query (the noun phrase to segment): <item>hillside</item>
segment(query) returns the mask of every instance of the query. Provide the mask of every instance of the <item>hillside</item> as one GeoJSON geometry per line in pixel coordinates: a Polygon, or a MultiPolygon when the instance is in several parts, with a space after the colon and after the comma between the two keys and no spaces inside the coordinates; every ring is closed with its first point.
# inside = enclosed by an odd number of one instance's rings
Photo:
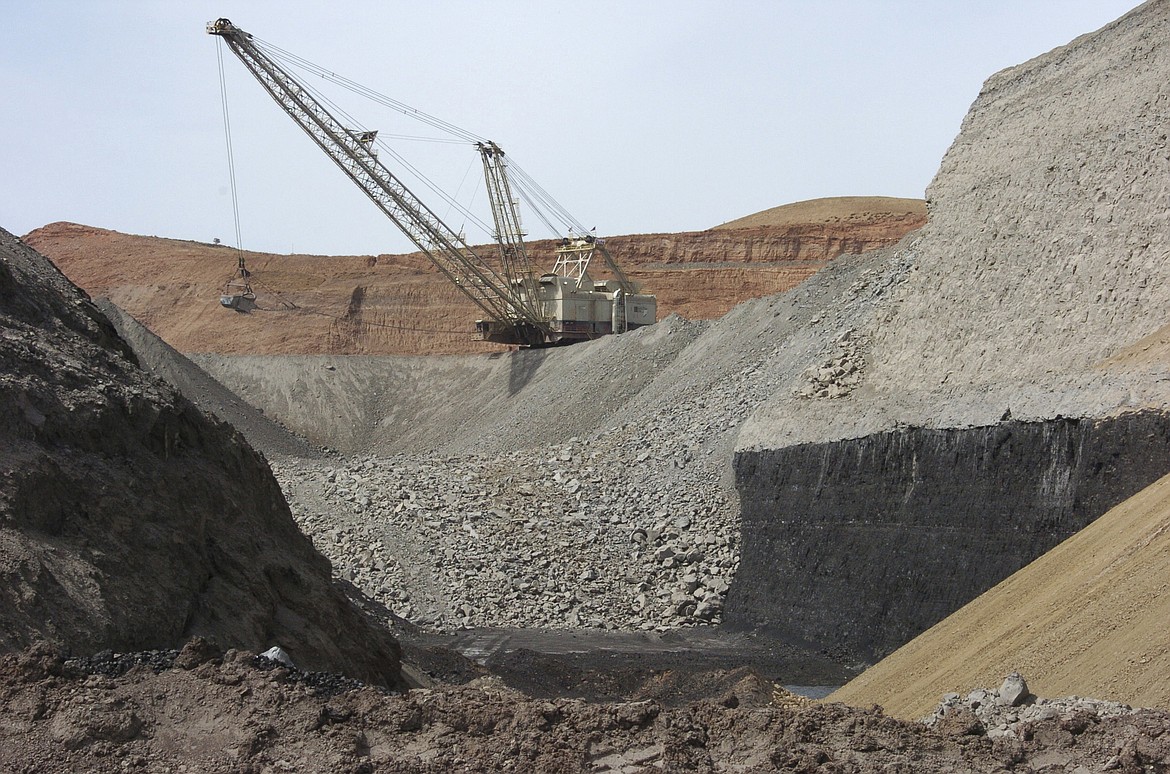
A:
{"type": "MultiPolygon", "coordinates": [[[[219,291],[236,266],[236,253],[225,247],[187,241],[129,235],[77,224],[55,223],[28,234],[25,241],[55,262],[68,277],[95,296],[106,296],[180,351],[232,354],[437,354],[499,351],[500,347],[468,340],[478,311],[420,254],[370,256],[285,256],[245,253],[253,273],[260,309],[246,316],[229,312],[218,305],[219,291]]],[[[718,318],[740,301],[793,288],[836,256],[889,246],[926,221],[920,206],[916,214],[896,213],[830,222],[789,218],[785,223],[727,230],[611,237],[607,245],[635,281],[658,296],[660,319],[676,312],[689,319],[718,318]]],[[[553,244],[546,241],[530,245],[537,265],[551,266],[553,244]]],[[[881,210],[860,197],[852,201],[861,213],[881,210]]]]}
{"type": "Polygon", "coordinates": [[[851,224],[856,225],[903,221],[908,223],[926,220],[927,206],[925,200],[889,197],[829,197],[788,204],[766,210],[715,226],[712,230],[726,230],[762,227],[782,228],[808,224],[851,224]]]}
{"type": "Polygon", "coordinates": [[[915,718],[929,714],[938,698],[949,691],[965,694],[978,687],[996,684],[1012,670],[1024,674],[1032,691],[1042,696],[1089,695],[1139,706],[1170,708],[1170,649],[1165,625],[1170,617],[1170,475],[1109,511],[1097,521],[895,652],[829,697],[858,707],[878,703],[896,717],[915,718]]]}
{"type": "Polygon", "coordinates": [[[342,672],[390,686],[400,686],[397,642],[365,619],[332,582],[329,564],[298,529],[269,467],[234,428],[201,412],[175,389],[149,377],[104,314],[46,260],[0,228],[0,412],[0,652],[16,650],[40,642],[73,652],[180,647],[190,636],[208,637],[224,647],[264,650],[279,642],[305,667],[342,672]]]}
{"type": "Polygon", "coordinates": [[[740,575],[753,583],[733,586],[727,602],[728,620],[851,648],[861,663],[879,659],[1170,471],[1170,363],[1164,357],[1165,310],[1170,307],[1170,196],[1167,145],[1170,2],[1155,0],[1068,44],[988,78],[927,191],[931,219],[866,280],[838,294],[803,338],[808,359],[746,422],[738,437],[736,459],[743,536],[740,575]]]}

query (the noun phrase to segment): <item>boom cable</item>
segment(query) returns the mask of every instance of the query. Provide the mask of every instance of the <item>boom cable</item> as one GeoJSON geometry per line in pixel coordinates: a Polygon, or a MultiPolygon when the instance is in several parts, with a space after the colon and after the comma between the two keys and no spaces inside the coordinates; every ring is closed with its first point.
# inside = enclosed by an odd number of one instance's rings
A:
{"type": "Polygon", "coordinates": [[[223,64],[223,41],[218,39],[217,54],[221,95],[221,100],[227,156],[235,235],[235,248],[237,252],[238,264],[238,271],[246,287],[249,273],[246,268],[242,242],[238,197],[233,149],[225,72],[223,64]]]}
{"type": "Polygon", "coordinates": [[[272,57],[311,73],[376,102],[459,138],[459,141],[472,144],[486,141],[486,139],[437,117],[428,114],[343,76],[337,74],[300,56],[254,37],[251,42],[272,57]]]}
{"type": "MultiPolygon", "coordinates": [[[[486,222],[448,193],[392,147],[384,142],[380,136],[374,139],[375,145],[390,156],[419,182],[462,214],[465,220],[471,222],[489,236],[492,232],[491,227],[486,222]]],[[[316,100],[325,105],[337,116],[345,121],[351,128],[364,131],[369,128],[326,94],[306,83],[299,85],[316,100]]],[[[468,144],[464,139],[453,141],[462,144],[468,144]]],[[[358,94],[365,95],[350,87],[358,94]]],[[[283,64],[294,64],[287,61],[283,64]]]]}
{"type": "MultiPolygon", "coordinates": [[[[486,138],[402,102],[336,73],[305,58],[254,37],[252,41],[268,55],[291,67],[317,76],[362,97],[407,116],[448,134],[451,138],[439,138],[407,135],[385,134],[390,138],[454,144],[475,144],[487,142],[486,138]]],[[[562,235],[566,232],[587,233],[587,229],[509,156],[509,164],[504,168],[509,180],[517,189],[520,196],[552,234],[562,235]],[[553,220],[560,221],[560,228],[553,224],[553,220]]],[[[418,180],[483,231],[490,239],[494,232],[492,227],[444,191],[378,137],[375,143],[411,172],[418,180]]],[[[316,90],[309,88],[315,97],[331,106],[356,127],[365,128],[343,109],[316,90]]]]}

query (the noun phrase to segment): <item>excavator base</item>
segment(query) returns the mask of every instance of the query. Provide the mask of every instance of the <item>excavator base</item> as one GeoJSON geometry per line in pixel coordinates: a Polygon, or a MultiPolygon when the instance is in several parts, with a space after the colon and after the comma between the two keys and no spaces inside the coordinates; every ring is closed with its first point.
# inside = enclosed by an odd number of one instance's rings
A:
{"type": "Polygon", "coordinates": [[[546,338],[542,331],[534,326],[522,323],[502,322],[482,319],[476,321],[476,329],[473,335],[474,340],[531,348],[546,346],[546,338]]]}

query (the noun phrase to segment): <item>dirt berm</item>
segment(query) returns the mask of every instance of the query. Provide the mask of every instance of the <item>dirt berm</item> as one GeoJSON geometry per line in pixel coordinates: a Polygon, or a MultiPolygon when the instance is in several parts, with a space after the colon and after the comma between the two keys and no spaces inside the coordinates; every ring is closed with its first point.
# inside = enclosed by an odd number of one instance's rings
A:
{"type": "Polygon", "coordinates": [[[45,259],[0,229],[0,649],[9,651],[43,639],[78,653],[176,646],[198,633],[222,645],[262,650],[280,643],[302,667],[346,673],[393,687],[400,685],[397,643],[387,634],[366,622],[332,583],[329,564],[297,529],[279,488],[265,462],[231,426],[204,415],[185,398],[141,370],[131,350],[96,306],[45,259]]]}

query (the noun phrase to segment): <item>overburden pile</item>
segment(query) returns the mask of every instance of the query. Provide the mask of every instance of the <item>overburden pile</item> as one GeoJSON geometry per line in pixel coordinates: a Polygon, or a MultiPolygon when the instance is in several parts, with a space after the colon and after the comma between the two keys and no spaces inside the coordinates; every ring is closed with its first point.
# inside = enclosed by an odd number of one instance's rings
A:
{"type": "Polygon", "coordinates": [[[264,461],[231,426],[204,415],[174,389],[148,376],[105,316],[49,262],[0,229],[0,561],[0,649],[11,650],[42,640],[82,654],[99,650],[175,647],[197,633],[229,646],[263,650],[279,641],[306,667],[344,672],[383,684],[399,686],[397,645],[391,637],[368,624],[330,580],[330,565],[298,530],[277,484],[264,461]]]}

